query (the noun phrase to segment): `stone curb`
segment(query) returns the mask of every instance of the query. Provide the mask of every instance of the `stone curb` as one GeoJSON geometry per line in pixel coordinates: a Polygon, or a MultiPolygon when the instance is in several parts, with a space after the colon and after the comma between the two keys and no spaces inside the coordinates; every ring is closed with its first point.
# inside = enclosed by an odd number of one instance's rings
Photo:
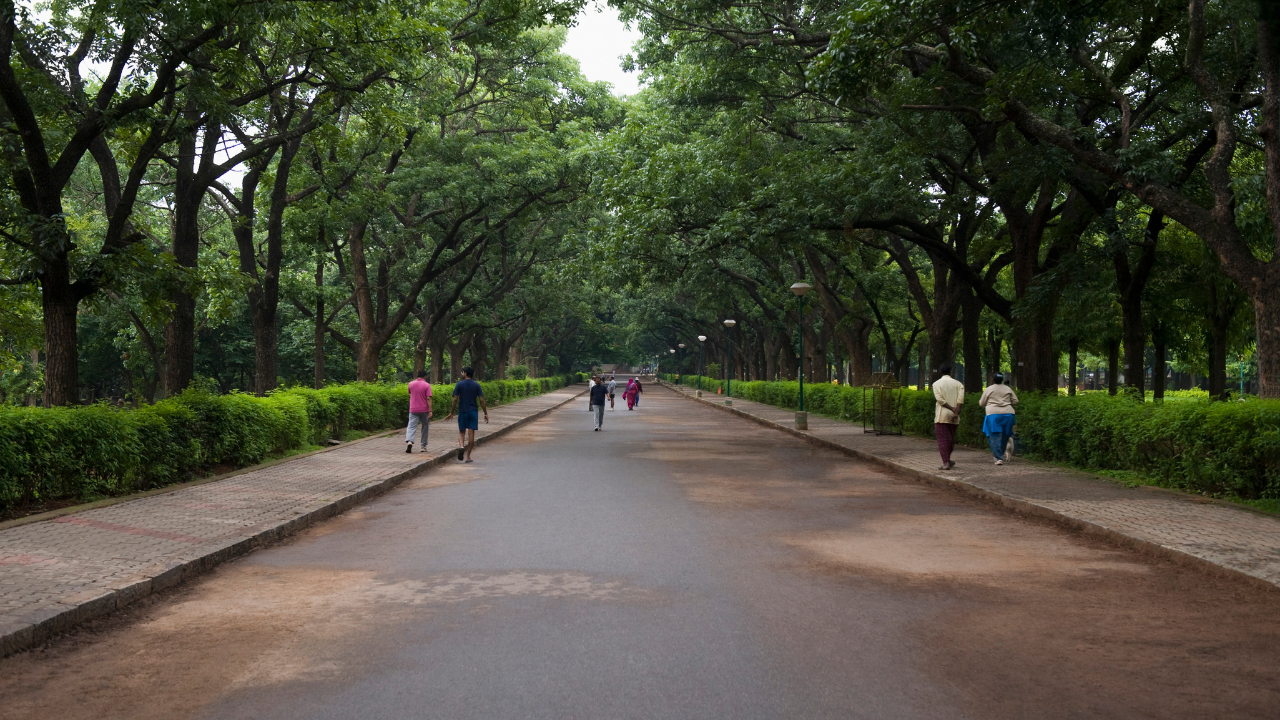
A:
{"type": "Polygon", "coordinates": [[[1152,557],[1172,561],[1180,565],[1206,572],[1214,576],[1245,581],[1249,584],[1268,591],[1280,591],[1280,586],[1269,581],[1185,552],[1181,550],[1138,538],[1099,524],[1071,516],[1050,508],[973,485],[965,481],[911,468],[888,459],[798,430],[736,408],[693,396],[672,388],[669,384],[659,381],[659,385],[681,397],[755,422],[766,427],[782,431],[816,445],[835,450],[909,476],[918,481],[955,490],[1018,514],[1042,519],[1092,537],[1096,537],[1152,557]]]}
{"type": "MultiPolygon", "coordinates": [[[[114,584],[92,589],[60,601],[57,606],[35,611],[17,622],[0,625],[0,658],[34,647],[79,624],[115,611],[137,600],[207,572],[225,562],[282,539],[320,521],[339,514],[390,490],[399,484],[453,458],[450,452],[423,461],[406,470],[368,485],[357,491],[332,501],[310,512],[273,526],[261,528],[251,536],[226,541],[221,545],[201,549],[198,555],[149,570],[114,584]]],[[[476,440],[477,445],[499,438],[518,427],[542,417],[580,397],[582,390],[551,406],[519,419],[476,440]]],[[[362,440],[384,437],[387,433],[379,433],[362,440]]]]}

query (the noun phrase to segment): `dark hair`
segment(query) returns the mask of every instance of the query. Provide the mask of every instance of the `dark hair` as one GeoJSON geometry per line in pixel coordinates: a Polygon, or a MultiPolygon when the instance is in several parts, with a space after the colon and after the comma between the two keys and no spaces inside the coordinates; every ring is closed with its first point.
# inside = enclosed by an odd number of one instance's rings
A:
{"type": "Polygon", "coordinates": [[[938,369],[939,376],[950,375],[952,371],[952,364],[949,362],[943,362],[938,369]]]}
{"type": "Polygon", "coordinates": [[[424,379],[427,375],[427,370],[423,369],[417,372],[416,377],[424,379]]]}
{"type": "Polygon", "coordinates": [[[469,366],[462,367],[462,372],[467,378],[471,378],[473,373],[473,368],[469,366]]]}
{"type": "Polygon", "coordinates": [[[993,375],[994,384],[1003,384],[1005,380],[1004,373],[998,372],[993,375]]]}

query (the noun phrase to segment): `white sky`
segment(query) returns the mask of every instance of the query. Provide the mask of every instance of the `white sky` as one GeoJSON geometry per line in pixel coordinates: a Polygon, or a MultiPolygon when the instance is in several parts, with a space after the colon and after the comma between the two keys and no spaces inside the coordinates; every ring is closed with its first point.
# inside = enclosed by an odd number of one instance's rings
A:
{"type": "Polygon", "coordinates": [[[634,29],[628,30],[618,19],[616,10],[601,2],[594,2],[587,5],[578,17],[577,24],[568,30],[567,39],[562,51],[578,60],[583,73],[589,80],[610,82],[614,95],[618,96],[635,94],[639,89],[637,73],[626,73],[621,70],[621,57],[629,53],[634,42],[640,38],[640,33],[634,29]]]}

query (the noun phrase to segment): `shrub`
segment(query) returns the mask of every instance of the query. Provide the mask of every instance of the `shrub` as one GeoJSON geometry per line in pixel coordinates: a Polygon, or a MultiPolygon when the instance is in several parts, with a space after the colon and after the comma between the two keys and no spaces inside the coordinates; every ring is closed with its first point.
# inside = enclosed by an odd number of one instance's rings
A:
{"type": "MultiPolygon", "coordinates": [[[[1201,392],[1180,393],[1164,403],[1137,402],[1132,398],[1091,392],[1073,397],[1057,394],[1022,393],[1017,408],[1017,432],[1020,452],[1036,458],[1090,470],[1135,472],[1163,486],[1205,494],[1250,499],[1280,497],[1280,401],[1212,402],[1201,392]]],[[[805,410],[849,422],[863,420],[863,388],[805,383],[805,410]]],[[[932,437],[935,402],[931,390],[902,389],[902,422],[906,434],[932,437]]],[[[734,396],[779,407],[798,409],[799,382],[734,382],[734,396]]],[[[984,411],[978,404],[979,394],[967,394],[957,439],[960,444],[983,448],[988,445],[981,431],[984,411]]],[[[704,378],[702,388],[714,392],[723,382],[704,378]]],[[[682,376],[679,383],[696,387],[697,376],[682,376]]]]}
{"type": "Polygon", "coordinates": [[[514,365],[507,368],[506,374],[508,379],[513,380],[523,380],[527,378],[529,371],[528,366],[524,365],[514,365]]]}
{"type": "MultiPolygon", "coordinates": [[[[406,385],[353,383],[320,389],[288,388],[260,397],[238,393],[220,395],[201,389],[190,389],[177,396],[135,409],[120,409],[104,404],[46,409],[0,405],[0,510],[25,502],[123,494],[182,481],[216,466],[241,467],[256,464],[267,458],[341,437],[350,430],[376,431],[403,425],[409,409],[406,385]]],[[[576,377],[557,377],[481,382],[488,405],[500,405],[560,388],[576,377]]],[[[441,418],[448,413],[453,385],[434,385],[434,417],[441,418]]]]}

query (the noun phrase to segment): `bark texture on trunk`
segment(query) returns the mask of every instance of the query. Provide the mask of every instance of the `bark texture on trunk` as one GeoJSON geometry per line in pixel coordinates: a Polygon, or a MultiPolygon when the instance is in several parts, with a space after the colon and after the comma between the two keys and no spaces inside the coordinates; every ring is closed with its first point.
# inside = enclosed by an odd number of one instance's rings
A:
{"type": "Polygon", "coordinates": [[[1210,327],[1210,336],[1208,364],[1208,391],[1211,399],[1224,399],[1226,391],[1226,374],[1227,332],[1225,326],[1215,324],[1210,327]]]}
{"type": "Polygon", "coordinates": [[[1255,326],[1257,334],[1257,348],[1256,352],[1259,384],[1259,396],[1266,398],[1280,398],[1280,281],[1273,281],[1267,293],[1259,300],[1254,300],[1255,318],[1255,326]]]}
{"type": "Polygon", "coordinates": [[[1068,395],[1073,396],[1077,395],[1078,370],[1078,349],[1079,343],[1077,339],[1072,339],[1069,344],[1069,367],[1068,390],[1068,395]]]}
{"type": "Polygon", "coordinates": [[[1166,384],[1166,366],[1167,346],[1162,340],[1156,342],[1154,348],[1155,352],[1152,382],[1153,399],[1158,402],[1163,400],[1165,394],[1166,384]]]}
{"type": "Polygon", "coordinates": [[[45,337],[45,384],[43,400],[44,407],[54,407],[77,404],[79,399],[78,376],[77,299],[70,281],[70,268],[64,257],[44,263],[45,274],[41,279],[45,337]]]}
{"type": "Polygon", "coordinates": [[[323,292],[324,282],[324,259],[321,255],[317,260],[317,267],[315,275],[316,291],[316,304],[314,330],[313,362],[314,366],[314,388],[319,389],[324,386],[325,376],[325,353],[324,349],[326,330],[324,321],[325,315],[325,304],[323,292]]]}
{"type": "Polygon", "coordinates": [[[984,388],[982,368],[981,330],[979,322],[983,306],[982,301],[971,291],[967,291],[963,303],[961,324],[962,328],[963,355],[965,370],[965,392],[981,392],[984,388]]]}
{"type": "Polygon", "coordinates": [[[1107,344],[1108,357],[1107,380],[1107,387],[1109,394],[1113,396],[1117,394],[1118,384],[1119,360],[1120,344],[1118,340],[1109,340],[1107,344]]]}

